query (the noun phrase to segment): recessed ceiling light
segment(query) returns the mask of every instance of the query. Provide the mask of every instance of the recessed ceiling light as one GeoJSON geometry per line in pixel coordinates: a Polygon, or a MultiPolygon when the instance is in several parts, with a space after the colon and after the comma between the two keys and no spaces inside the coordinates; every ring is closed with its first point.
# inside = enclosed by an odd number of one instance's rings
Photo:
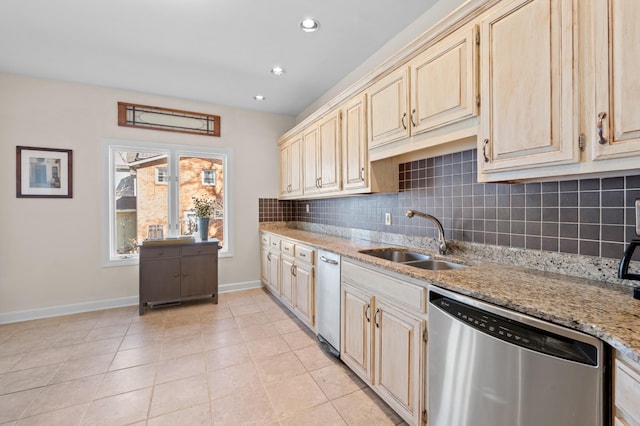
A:
{"type": "Polygon", "coordinates": [[[284,74],[285,73],[285,69],[279,66],[275,66],[271,69],[271,73],[275,75],[276,76],[280,76],[284,74]]]}
{"type": "Polygon", "coordinates": [[[320,25],[319,21],[313,18],[306,18],[300,23],[300,27],[303,31],[308,32],[313,32],[317,31],[320,27],[320,25]]]}
{"type": "Polygon", "coordinates": [[[255,95],[254,98],[254,100],[258,101],[262,101],[266,100],[266,97],[262,95],[255,95]]]}

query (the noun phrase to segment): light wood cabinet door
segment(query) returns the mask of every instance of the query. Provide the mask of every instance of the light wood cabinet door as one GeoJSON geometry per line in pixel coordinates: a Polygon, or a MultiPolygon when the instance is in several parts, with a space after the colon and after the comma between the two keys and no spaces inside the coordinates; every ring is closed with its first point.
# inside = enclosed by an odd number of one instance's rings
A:
{"type": "Polygon", "coordinates": [[[372,380],[371,369],[371,317],[373,300],[371,296],[349,285],[342,284],[341,295],[341,358],[345,364],[349,366],[359,377],[368,383],[372,380]]]}
{"type": "Polygon", "coordinates": [[[281,258],[281,275],[280,296],[283,303],[288,306],[292,306],[293,305],[292,301],[294,275],[294,259],[283,255],[281,258]]]}
{"type": "Polygon", "coordinates": [[[362,95],[356,97],[343,106],[342,130],[343,130],[342,144],[343,150],[342,160],[343,190],[354,190],[362,188],[367,188],[369,184],[368,150],[366,132],[366,96],[362,95]]]}
{"type": "Polygon", "coordinates": [[[280,293],[280,281],[281,277],[280,268],[280,255],[278,252],[270,251],[267,258],[269,265],[268,270],[269,274],[269,278],[267,284],[269,288],[274,294],[279,295],[280,293]]]}
{"type": "Polygon", "coordinates": [[[280,196],[283,198],[293,197],[302,195],[302,135],[296,135],[280,145],[280,196]]]}
{"type": "Polygon", "coordinates": [[[270,277],[270,269],[269,250],[269,246],[261,246],[261,280],[263,284],[268,285],[270,277]]]}
{"type": "Polygon", "coordinates": [[[613,395],[614,415],[616,419],[620,424],[633,426],[640,425],[640,407],[638,403],[640,400],[640,366],[630,360],[628,360],[618,353],[614,361],[613,384],[613,395]]]}
{"type": "Polygon", "coordinates": [[[318,160],[317,171],[319,172],[317,176],[319,189],[320,192],[331,192],[340,190],[341,168],[341,137],[340,112],[335,112],[322,119],[318,124],[318,134],[319,140],[317,145],[318,151],[316,155],[318,160]]]}
{"type": "Polygon", "coordinates": [[[406,419],[413,419],[412,424],[418,424],[420,417],[419,393],[421,372],[419,363],[421,358],[423,321],[408,314],[384,302],[381,298],[377,298],[373,319],[375,327],[374,380],[374,386],[384,399],[406,419]]]}
{"type": "Polygon", "coordinates": [[[605,0],[592,2],[595,29],[594,42],[594,59],[596,92],[596,110],[594,116],[587,118],[585,132],[594,138],[593,149],[593,159],[606,159],[640,154],[640,80],[640,27],[637,20],[640,15],[640,2],[624,0],[605,0]],[[598,127],[602,128],[600,133],[598,127]]]}
{"type": "Polygon", "coordinates": [[[314,313],[314,296],[315,292],[314,283],[314,267],[310,265],[302,263],[296,263],[293,270],[294,274],[293,285],[293,310],[302,321],[312,328],[315,328],[314,313]]]}
{"type": "Polygon", "coordinates": [[[367,91],[367,115],[368,129],[367,133],[369,149],[410,136],[409,118],[409,67],[402,67],[372,85],[367,91]]]}
{"type": "Polygon", "coordinates": [[[575,106],[573,85],[574,79],[573,2],[560,0],[515,0],[502,3],[481,22],[481,97],[482,101],[481,128],[478,144],[479,173],[489,173],[493,171],[520,169],[577,162],[579,158],[578,140],[574,116],[575,106]]]}
{"type": "Polygon", "coordinates": [[[411,73],[411,133],[414,135],[456,122],[478,114],[477,98],[479,94],[478,81],[479,58],[476,40],[479,40],[479,31],[476,25],[463,29],[447,37],[411,61],[410,65],[411,73]]]}
{"type": "Polygon", "coordinates": [[[315,124],[304,130],[302,139],[303,147],[303,169],[303,194],[311,194],[319,192],[319,173],[318,166],[319,162],[318,158],[319,146],[318,128],[315,124]]]}

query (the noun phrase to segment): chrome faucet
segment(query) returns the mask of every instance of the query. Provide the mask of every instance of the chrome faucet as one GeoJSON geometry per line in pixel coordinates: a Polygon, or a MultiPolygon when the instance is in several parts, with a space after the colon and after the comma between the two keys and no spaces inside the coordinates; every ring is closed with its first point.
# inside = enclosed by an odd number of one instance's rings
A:
{"type": "Polygon", "coordinates": [[[442,255],[446,254],[448,248],[447,243],[445,239],[444,233],[444,229],[440,221],[435,217],[429,214],[414,210],[407,210],[406,215],[407,217],[412,218],[416,216],[422,217],[430,220],[437,226],[439,233],[438,242],[439,240],[439,253],[442,255]]]}

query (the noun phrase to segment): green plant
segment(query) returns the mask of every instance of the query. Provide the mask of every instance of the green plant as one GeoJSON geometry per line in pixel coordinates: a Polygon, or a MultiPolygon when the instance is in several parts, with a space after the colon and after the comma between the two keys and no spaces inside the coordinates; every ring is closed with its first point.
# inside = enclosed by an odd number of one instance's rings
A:
{"type": "Polygon", "coordinates": [[[197,217],[207,218],[211,216],[213,212],[214,205],[214,201],[205,195],[199,197],[192,197],[194,205],[194,210],[197,217]]]}

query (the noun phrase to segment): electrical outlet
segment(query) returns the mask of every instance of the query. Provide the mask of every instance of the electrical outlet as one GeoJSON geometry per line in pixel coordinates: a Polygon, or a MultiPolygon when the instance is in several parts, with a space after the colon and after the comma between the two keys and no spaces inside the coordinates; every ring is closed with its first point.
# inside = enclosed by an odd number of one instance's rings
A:
{"type": "Polygon", "coordinates": [[[309,204],[306,204],[306,213],[309,213],[310,211],[310,209],[309,204]]]}
{"type": "Polygon", "coordinates": [[[391,213],[385,213],[385,225],[389,226],[390,224],[391,226],[391,213]]]}

